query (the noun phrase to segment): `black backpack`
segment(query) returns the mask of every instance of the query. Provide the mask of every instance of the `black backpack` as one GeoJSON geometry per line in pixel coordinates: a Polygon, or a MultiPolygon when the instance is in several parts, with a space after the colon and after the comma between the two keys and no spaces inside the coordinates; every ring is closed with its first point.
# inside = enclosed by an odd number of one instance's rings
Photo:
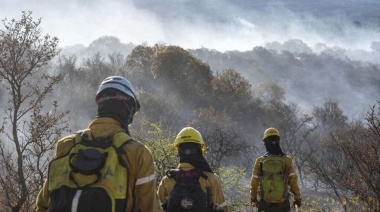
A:
{"type": "Polygon", "coordinates": [[[199,178],[202,177],[207,180],[207,176],[203,173],[203,169],[194,169],[187,171],[176,169],[172,169],[167,172],[167,177],[175,179],[176,183],[172,191],[170,192],[167,204],[167,212],[178,212],[182,211],[191,212],[204,212],[208,211],[208,204],[213,201],[211,200],[208,201],[208,197],[203,191],[199,182],[199,178]]]}

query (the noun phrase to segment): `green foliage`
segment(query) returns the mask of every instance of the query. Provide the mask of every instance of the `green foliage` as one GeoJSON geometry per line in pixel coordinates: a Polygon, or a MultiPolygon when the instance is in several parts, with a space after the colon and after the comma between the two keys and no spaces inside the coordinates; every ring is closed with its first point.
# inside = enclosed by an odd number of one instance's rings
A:
{"type": "Polygon", "coordinates": [[[235,166],[220,166],[218,167],[213,167],[215,173],[217,173],[220,179],[225,197],[229,207],[229,211],[246,211],[252,208],[252,205],[250,204],[249,185],[249,181],[245,178],[246,170],[235,166]]]}
{"type": "Polygon", "coordinates": [[[359,197],[350,197],[352,198],[346,197],[342,198],[342,202],[337,199],[323,194],[319,194],[319,196],[311,195],[310,196],[306,195],[303,197],[301,210],[306,212],[323,211],[344,211],[348,212],[367,211],[378,211],[379,209],[379,205],[375,208],[361,201],[359,197]]]}
{"type": "Polygon", "coordinates": [[[177,155],[173,144],[176,134],[168,132],[163,132],[161,123],[150,123],[143,119],[140,123],[139,129],[132,131],[133,137],[138,141],[144,144],[151,150],[153,157],[155,165],[156,177],[156,182],[159,183],[166,173],[166,171],[177,166],[178,162],[177,155]]]}

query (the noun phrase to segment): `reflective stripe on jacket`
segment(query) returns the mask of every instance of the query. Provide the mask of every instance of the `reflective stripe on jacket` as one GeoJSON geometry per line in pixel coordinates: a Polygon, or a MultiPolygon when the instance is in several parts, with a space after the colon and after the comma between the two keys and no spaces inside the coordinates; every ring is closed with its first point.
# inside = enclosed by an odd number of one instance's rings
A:
{"type": "MultiPolygon", "coordinates": [[[[198,178],[201,185],[201,187],[204,193],[206,193],[206,186],[212,186],[213,201],[214,205],[216,204],[222,207],[223,207],[224,211],[226,212],[228,211],[227,204],[224,197],[221,185],[219,178],[216,174],[205,171],[203,173],[207,176],[207,180],[202,177],[198,178]]],[[[176,183],[174,179],[165,176],[161,181],[158,188],[158,196],[161,202],[161,204],[165,204],[167,201],[170,193],[174,187],[176,183]]],[[[186,171],[196,168],[194,166],[188,163],[180,163],[177,168],[186,171]]]]}
{"type": "MultiPolygon", "coordinates": [[[[283,156],[285,157],[285,162],[287,167],[290,167],[289,172],[289,177],[288,184],[290,188],[290,192],[293,194],[295,199],[300,199],[301,197],[300,189],[299,189],[297,177],[293,163],[291,157],[287,156],[283,156]]],[[[263,155],[262,157],[257,158],[255,162],[253,172],[252,171],[251,184],[250,189],[251,199],[257,198],[259,184],[260,184],[259,176],[260,166],[260,162],[264,159],[263,155]]]]}
{"type": "MultiPolygon", "coordinates": [[[[124,146],[125,153],[121,156],[129,167],[129,185],[126,212],[133,211],[143,211],[145,212],[162,211],[159,202],[156,191],[156,184],[155,180],[153,159],[151,151],[144,145],[134,140],[124,146]]],[[[107,137],[116,133],[125,131],[120,126],[119,122],[111,118],[97,118],[90,123],[88,128],[90,129],[94,137],[107,137]]],[[[59,140],[56,147],[54,158],[56,158],[68,153],[73,143],[73,137],[76,135],[70,135],[59,140]]],[[[37,198],[37,210],[35,211],[42,212],[47,211],[49,200],[48,182],[46,181],[37,198]]]]}

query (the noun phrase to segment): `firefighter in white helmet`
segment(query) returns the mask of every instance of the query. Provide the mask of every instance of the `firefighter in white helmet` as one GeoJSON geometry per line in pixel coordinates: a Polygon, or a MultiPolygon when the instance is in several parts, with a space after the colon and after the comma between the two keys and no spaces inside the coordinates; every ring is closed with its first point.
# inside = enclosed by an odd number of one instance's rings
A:
{"type": "MultiPolygon", "coordinates": [[[[37,211],[63,211],[65,207],[70,211],[142,211],[146,212],[161,211],[159,202],[156,191],[156,187],[153,158],[150,151],[147,147],[131,138],[128,127],[132,122],[134,116],[140,108],[135,92],[130,82],[122,76],[110,76],[102,81],[96,93],[95,100],[98,106],[97,116],[89,125],[85,132],[89,132],[86,137],[92,137],[89,144],[91,146],[98,141],[96,145],[98,148],[105,145],[106,140],[99,139],[112,137],[114,143],[119,137],[124,144],[117,148],[117,156],[112,158],[108,157],[106,165],[111,160],[127,170],[124,179],[118,178],[118,183],[112,183],[113,176],[121,176],[114,170],[123,170],[116,165],[114,169],[112,165],[100,170],[106,170],[106,173],[101,175],[97,181],[93,181],[88,184],[96,183],[100,180],[105,187],[108,185],[122,185],[119,187],[111,186],[111,188],[105,189],[109,195],[101,196],[96,194],[96,187],[83,186],[79,189],[74,187],[78,184],[78,179],[83,181],[85,180],[77,178],[75,182],[72,176],[77,176],[75,168],[72,174],[66,176],[64,172],[59,176],[51,176],[50,174],[60,173],[61,169],[67,168],[69,171],[69,165],[62,163],[62,167],[56,166],[53,161],[58,161],[68,155],[76,144],[76,134],[67,136],[59,140],[56,147],[54,158],[49,169],[49,176],[44,185],[37,198],[37,211]],[[110,191],[118,192],[118,190],[122,190],[119,195],[124,198],[113,201],[108,201],[109,196],[116,197],[110,191]],[[112,210],[102,209],[107,202],[112,202],[112,210]],[[95,191],[92,197],[90,191],[95,191]],[[63,180],[57,181],[60,176],[63,180]],[[76,189],[74,194],[72,189],[76,189]],[[70,192],[73,193],[70,197],[70,192]],[[125,180],[123,183],[119,182],[125,180]]],[[[76,152],[69,160],[72,168],[71,160],[74,158],[78,161],[75,165],[79,164],[87,159],[77,159],[76,152]]],[[[94,155],[87,153],[89,157],[94,155]]]]}

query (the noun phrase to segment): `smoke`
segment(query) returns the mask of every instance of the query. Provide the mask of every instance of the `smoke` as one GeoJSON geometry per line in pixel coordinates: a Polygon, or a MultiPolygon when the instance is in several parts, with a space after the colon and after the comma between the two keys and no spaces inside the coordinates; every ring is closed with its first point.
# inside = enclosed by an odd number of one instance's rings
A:
{"type": "MultiPolygon", "coordinates": [[[[378,68],[373,68],[373,72],[364,63],[358,66],[349,60],[380,64],[380,24],[380,2],[369,0],[332,1],[326,0],[316,1],[294,0],[290,1],[260,0],[206,0],[202,1],[184,0],[164,0],[160,1],[150,0],[68,0],[63,3],[57,0],[0,0],[0,13],[2,18],[17,19],[21,16],[21,11],[33,11],[33,18],[42,18],[41,28],[43,32],[59,38],[61,47],[69,47],[83,51],[102,36],[113,36],[120,40],[121,45],[127,43],[151,45],[158,43],[180,46],[185,49],[196,49],[203,48],[212,49],[228,55],[228,51],[240,51],[247,60],[248,66],[232,64],[225,61],[209,62],[214,71],[230,68],[242,73],[248,73],[254,64],[258,70],[270,71],[275,75],[281,70],[298,77],[296,81],[290,78],[286,80],[277,80],[287,91],[288,100],[298,102],[306,108],[317,106],[330,99],[339,101],[345,110],[352,114],[362,113],[375,100],[378,87],[370,76],[376,76],[378,68]],[[268,49],[276,51],[279,55],[273,54],[274,61],[268,62],[265,56],[261,57],[257,52],[250,62],[251,50],[258,46],[264,46],[268,49]],[[282,51],[311,54],[315,56],[303,58],[287,59],[286,55],[282,55],[282,51]],[[347,73],[333,79],[336,70],[342,70],[347,73]],[[321,73],[310,80],[309,69],[313,73],[321,73]],[[353,80],[360,80],[361,85],[357,86],[353,80]],[[351,97],[355,97],[354,110],[351,97]],[[340,95],[336,92],[351,95],[340,95]]],[[[259,77],[253,75],[247,77],[254,85],[259,77]]],[[[131,45],[122,48],[130,52],[131,45]]],[[[260,82],[270,80],[263,77],[260,82]]]]}
{"type": "Polygon", "coordinates": [[[290,39],[300,39],[309,46],[313,46],[317,43],[323,43],[329,46],[338,46],[345,49],[357,49],[370,50],[371,42],[378,41],[380,33],[379,26],[375,24],[380,19],[374,4],[371,0],[360,1],[360,7],[353,1],[339,3],[327,1],[317,4],[312,1],[301,1],[277,3],[276,1],[264,1],[254,0],[250,1],[214,0],[197,1],[185,0],[165,0],[161,1],[145,0],[131,0],[127,1],[117,0],[96,0],[90,1],[68,0],[63,3],[59,1],[43,0],[18,0],[12,1],[0,0],[2,18],[15,19],[19,18],[22,11],[33,11],[34,17],[43,19],[41,27],[45,33],[58,37],[62,47],[78,44],[87,45],[98,38],[104,36],[113,36],[119,38],[121,42],[139,44],[146,43],[150,45],[157,43],[163,43],[180,46],[186,49],[207,48],[221,51],[234,50],[245,51],[269,42],[277,41],[283,43],[290,39]],[[368,17],[368,13],[373,15],[368,17]]]}

